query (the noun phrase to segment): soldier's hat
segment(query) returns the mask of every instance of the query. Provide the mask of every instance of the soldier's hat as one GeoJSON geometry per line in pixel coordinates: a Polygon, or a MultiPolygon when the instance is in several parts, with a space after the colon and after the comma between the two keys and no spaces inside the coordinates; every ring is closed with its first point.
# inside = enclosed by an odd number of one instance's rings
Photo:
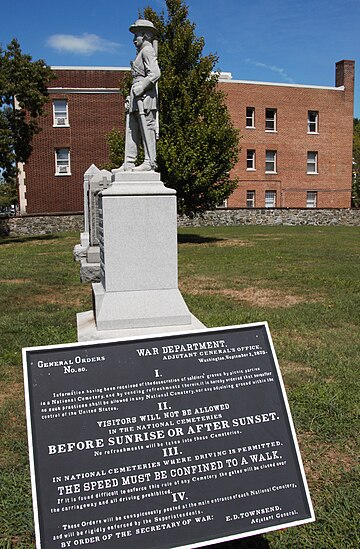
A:
{"type": "Polygon", "coordinates": [[[151,31],[155,37],[157,31],[155,27],[151,21],[144,19],[137,19],[134,24],[130,26],[129,31],[135,34],[140,31],[151,31]]]}

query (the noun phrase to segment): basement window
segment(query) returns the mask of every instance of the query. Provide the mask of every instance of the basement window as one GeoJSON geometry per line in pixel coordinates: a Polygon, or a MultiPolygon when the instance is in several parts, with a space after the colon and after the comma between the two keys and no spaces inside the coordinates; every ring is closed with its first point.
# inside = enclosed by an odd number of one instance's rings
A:
{"type": "Polygon", "coordinates": [[[247,191],[247,196],[246,200],[247,208],[255,208],[255,191],[253,190],[249,190],[251,191],[247,191]]]}
{"type": "Polygon", "coordinates": [[[309,208],[316,208],[317,206],[317,191],[308,191],[307,194],[306,207],[309,208]]]}
{"type": "Polygon", "coordinates": [[[276,206],[276,191],[266,191],[265,194],[265,207],[268,208],[275,208],[276,206]]]}

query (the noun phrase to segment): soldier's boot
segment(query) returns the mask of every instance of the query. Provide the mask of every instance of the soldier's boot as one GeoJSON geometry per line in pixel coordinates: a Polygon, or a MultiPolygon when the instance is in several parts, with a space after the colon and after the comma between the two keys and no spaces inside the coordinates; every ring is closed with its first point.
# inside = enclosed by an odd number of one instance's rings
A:
{"type": "Polygon", "coordinates": [[[138,166],[134,167],[132,171],[136,172],[145,171],[154,171],[155,167],[152,166],[148,160],[146,162],[146,159],[143,163],[138,166]]]}
{"type": "Polygon", "coordinates": [[[122,165],[117,169],[115,170],[118,172],[133,171],[135,166],[135,163],[131,162],[127,162],[122,165]]]}

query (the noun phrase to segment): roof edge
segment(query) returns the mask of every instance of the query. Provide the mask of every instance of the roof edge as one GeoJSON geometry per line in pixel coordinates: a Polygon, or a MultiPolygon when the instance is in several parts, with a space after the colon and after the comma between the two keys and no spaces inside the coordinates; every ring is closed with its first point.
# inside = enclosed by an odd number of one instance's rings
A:
{"type": "Polygon", "coordinates": [[[74,70],[78,71],[83,70],[92,70],[105,71],[103,70],[110,71],[128,71],[132,70],[128,67],[124,67],[96,66],[51,66],[52,71],[53,70],[74,70]]]}
{"type": "Polygon", "coordinates": [[[218,83],[235,84],[242,84],[257,85],[285,87],[299,88],[322,89],[327,90],[331,90],[344,91],[345,87],[343,86],[335,87],[337,86],[327,86],[313,85],[303,84],[289,83],[267,82],[257,81],[237,80],[223,79],[219,78],[218,83]]]}

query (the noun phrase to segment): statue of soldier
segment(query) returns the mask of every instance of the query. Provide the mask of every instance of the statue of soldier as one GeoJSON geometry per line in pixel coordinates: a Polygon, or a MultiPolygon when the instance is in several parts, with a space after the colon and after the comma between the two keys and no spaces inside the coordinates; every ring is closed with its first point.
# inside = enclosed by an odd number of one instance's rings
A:
{"type": "Polygon", "coordinates": [[[157,110],[158,106],[156,84],[160,77],[160,73],[155,45],[156,29],[151,21],[139,19],[129,29],[134,35],[133,41],[137,51],[137,56],[131,64],[132,82],[130,93],[125,106],[127,111],[126,122],[125,147],[125,157],[124,162],[119,171],[154,171],[156,167],[157,110]],[[134,167],[138,154],[140,141],[142,141],[144,150],[144,161],[141,165],[134,167]]]}

